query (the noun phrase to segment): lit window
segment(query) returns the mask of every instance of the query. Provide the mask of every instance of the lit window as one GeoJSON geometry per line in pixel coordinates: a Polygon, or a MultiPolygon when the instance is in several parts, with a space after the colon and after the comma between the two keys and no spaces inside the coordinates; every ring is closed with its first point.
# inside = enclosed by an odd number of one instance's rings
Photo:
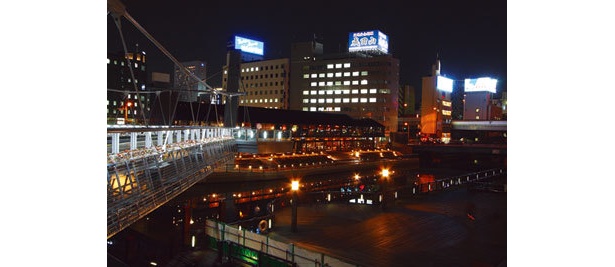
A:
{"type": "Polygon", "coordinates": [[[368,103],[367,98],[360,98],[360,102],[363,103],[367,103],[367,101],[368,103]]]}
{"type": "Polygon", "coordinates": [[[351,103],[358,103],[358,98],[351,98],[351,103]]]}
{"type": "Polygon", "coordinates": [[[302,111],[309,111],[308,108],[309,107],[302,107],[302,111]]]}
{"type": "Polygon", "coordinates": [[[327,64],[327,69],[333,69],[334,67],[334,65],[332,64],[327,64]]]}
{"type": "Polygon", "coordinates": [[[320,95],[325,95],[326,94],[325,90],[319,90],[318,93],[320,95]]]}
{"type": "Polygon", "coordinates": [[[361,89],[360,92],[362,94],[367,94],[368,92],[368,90],[366,89],[361,89]]]}
{"type": "Polygon", "coordinates": [[[138,64],[136,63],[134,63],[134,67],[137,68],[138,68],[138,64]]]}
{"type": "Polygon", "coordinates": [[[343,85],[350,85],[351,82],[349,81],[345,81],[344,80],[343,85]]]}
{"type": "Polygon", "coordinates": [[[329,98],[327,98],[326,101],[326,103],[333,103],[333,99],[329,98]]]}
{"type": "Polygon", "coordinates": [[[336,74],[335,72],[335,77],[342,77],[342,72],[337,72],[336,74]]]}
{"type": "Polygon", "coordinates": [[[334,77],[334,73],[327,73],[327,77],[330,78],[334,77]]]}
{"type": "Polygon", "coordinates": [[[333,86],[333,82],[331,81],[327,81],[326,84],[328,86],[333,86]]]}
{"type": "Polygon", "coordinates": [[[351,93],[354,94],[358,94],[359,90],[357,89],[352,89],[351,93]]]}
{"type": "Polygon", "coordinates": [[[342,68],[342,64],[340,63],[339,63],[335,65],[335,68],[342,68]]]}
{"type": "Polygon", "coordinates": [[[320,73],[319,76],[319,78],[324,78],[325,77],[325,73],[320,73]]]}
{"type": "Polygon", "coordinates": [[[350,63],[344,63],[344,68],[350,68],[350,63]]]}
{"type": "Polygon", "coordinates": [[[352,71],[352,76],[359,76],[359,72],[357,71],[353,72],[352,71]]]}
{"type": "Polygon", "coordinates": [[[255,67],[255,71],[258,71],[260,69],[257,67],[255,67]]]}
{"type": "Polygon", "coordinates": [[[476,116],[476,120],[479,120],[479,116],[476,116]]]}
{"type": "Polygon", "coordinates": [[[318,85],[321,86],[325,86],[325,82],[319,82],[318,85]]]}
{"type": "Polygon", "coordinates": [[[388,89],[381,89],[379,90],[381,94],[390,94],[390,90],[388,89]]]}
{"type": "Polygon", "coordinates": [[[325,101],[325,99],[318,99],[318,103],[324,103],[325,101]]]}
{"type": "Polygon", "coordinates": [[[365,85],[369,83],[368,82],[367,80],[361,80],[361,85],[365,85]]]}
{"type": "Polygon", "coordinates": [[[350,99],[348,98],[343,98],[342,101],[344,103],[349,103],[350,101],[350,99]]]}
{"type": "Polygon", "coordinates": [[[367,76],[368,75],[368,71],[361,71],[361,76],[367,76]]]}
{"type": "Polygon", "coordinates": [[[352,85],[358,85],[359,83],[359,81],[358,80],[354,80],[353,82],[352,80],[352,85]]]}
{"type": "Polygon", "coordinates": [[[310,107],[310,111],[316,111],[316,107],[310,107]]]}
{"type": "Polygon", "coordinates": [[[315,103],[318,101],[315,99],[310,99],[310,103],[315,103]]]}
{"type": "Polygon", "coordinates": [[[308,90],[304,90],[303,93],[303,95],[309,95],[309,91],[308,90]]]}
{"type": "Polygon", "coordinates": [[[317,82],[311,82],[311,86],[317,86],[317,82]]]}
{"type": "Polygon", "coordinates": [[[377,89],[370,89],[369,92],[371,94],[376,94],[377,93],[377,89]]]}
{"type": "Polygon", "coordinates": [[[341,98],[335,98],[334,101],[334,103],[341,103],[341,98]]]}
{"type": "Polygon", "coordinates": [[[310,93],[312,95],[317,95],[317,91],[315,90],[311,90],[310,93]]]}
{"type": "Polygon", "coordinates": [[[251,70],[249,71],[254,71],[254,67],[253,67],[249,69],[251,70]]]}
{"type": "Polygon", "coordinates": [[[331,95],[335,92],[332,90],[327,90],[326,93],[327,95],[331,95]]]}
{"type": "Polygon", "coordinates": [[[373,103],[377,102],[376,98],[369,98],[369,102],[372,103],[373,103]]]}
{"type": "Polygon", "coordinates": [[[342,85],[342,82],[340,81],[335,81],[335,85],[337,86],[342,85]]]}
{"type": "Polygon", "coordinates": [[[321,111],[325,111],[324,107],[318,107],[318,109],[316,110],[321,111]]]}
{"type": "Polygon", "coordinates": [[[350,90],[349,89],[345,89],[341,91],[343,92],[341,93],[346,94],[350,94],[350,90]]]}
{"type": "MultiPolygon", "coordinates": [[[[305,74],[304,73],[303,78],[309,78],[309,74],[305,74]]],[[[226,75],[226,70],[225,73],[226,75]]]]}
{"type": "Polygon", "coordinates": [[[344,72],[343,76],[346,77],[350,77],[351,73],[350,75],[350,72],[344,72]]]}
{"type": "Polygon", "coordinates": [[[340,90],[335,90],[335,94],[341,94],[342,91],[340,90]]]}
{"type": "Polygon", "coordinates": [[[478,108],[477,107],[475,111],[478,112],[481,110],[478,108]]]}

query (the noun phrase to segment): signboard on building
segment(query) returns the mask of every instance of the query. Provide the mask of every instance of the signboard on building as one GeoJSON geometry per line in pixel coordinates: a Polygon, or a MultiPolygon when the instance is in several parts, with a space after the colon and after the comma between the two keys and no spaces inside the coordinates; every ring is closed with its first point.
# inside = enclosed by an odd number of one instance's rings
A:
{"type": "Polygon", "coordinates": [[[464,91],[467,92],[481,92],[485,91],[487,92],[496,93],[496,89],[497,79],[493,79],[488,77],[482,77],[484,78],[465,79],[464,91]]]}
{"type": "Polygon", "coordinates": [[[348,52],[365,51],[371,51],[376,50],[384,53],[388,53],[388,36],[384,34],[378,30],[373,30],[369,31],[365,31],[359,32],[349,33],[348,46],[348,52]]]}
{"type": "Polygon", "coordinates": [[[244,52],[263,56],[264,54],[264,43],[259,41],[254,40],[238,36],[235,36],[235,40],[234,42],[235,48],[244,52]]]}
{"type": "Polygon", "coordinates": [[[452,79],[441,76],[437,76],[436,87],[439,90],[447,92],[452,92],[453,90],[453,81],[452,79]]]}

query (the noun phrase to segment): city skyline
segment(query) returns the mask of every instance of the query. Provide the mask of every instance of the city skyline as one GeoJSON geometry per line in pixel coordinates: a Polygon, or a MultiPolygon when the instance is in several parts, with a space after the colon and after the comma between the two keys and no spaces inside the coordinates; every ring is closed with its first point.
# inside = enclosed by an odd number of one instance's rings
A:
{"type": "MultiPolygon", "coordinates": [[[[226,56],[226,43],[232,36],[239,35],[265,42],[265,59],[289,57],[291,43],[311,40],[315,36],[324,46],[325,53],[347,52],[348,34],[354,31],[379,30],[389,37],[389,53],[400,60],[400,84],[413,86],[419,90],[421,77],[429,75],[438,55],[442,62],[442,74],[460,81],[466,78],[475,78],[488,76],[498,79],[498,93],[506,88],[506,2],[473,1],[469,3],[448,2],[430,3],[401,3],[385,2],[347,1],[332,3],[323,3],[297,8],[283,2],[268,1],[244,5],[239,7],[219,2],[208,2],[186,1],[176,5],[167,5],[162,1],[123,1],[128,13],[175,57],[180,61],[204,60],[207,64],[208,83],[213,86],[221,86],[221,72],[226,56]]],[[[160,72],[171,72],[173,63],[127,21],[122,19],[122,29],[128,50],[134,49],[134,43],[148,53],[148,70],[160,72]]],[[[108,52],[122,51],[121,40],[112,18],[108,15],[107,34],[107,44],[108,52]]]]}

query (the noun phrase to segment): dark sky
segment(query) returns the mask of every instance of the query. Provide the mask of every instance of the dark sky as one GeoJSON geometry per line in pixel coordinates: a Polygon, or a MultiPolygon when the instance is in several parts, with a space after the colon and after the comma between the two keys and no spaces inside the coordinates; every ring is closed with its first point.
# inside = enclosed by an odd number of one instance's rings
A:
{"type": "MultiPolygon", "coordinates": [[[[402,85],[409,84],[420,89],[422,76],[430,74],[436,55],[440,55],[443,74],[457,80],[488,76],[498,78],[498,91],[505,90],[507,66],[507,12],[506,1],[501,0],[433,1],[390,1],[386,0],[324,1],[251,1],[246,3],[235,1],[203,0],[123,0],[129,14],[179,61],[201,60],[207,62],[208,83],[213,86],[221,86],[220,71],[225,62],[227,40],[236,34],[265,42],[265,57],[270,58],[290,57],[291,42],[308,40],[315,34],[321,39],[326,53],[347,49],[348,33],[367,30],[379,30],[389,36],[389,52],[400,61],[400,81],[402,85]]],[[[148,55],[148,68],[152,71],[172,73],[173,63],[138,31],[131,23],[123,18],[122,23],[124,37],[130,50],[136,42],[148,55]]],[[[121,51],[122,47],[117,28],[108,14],[107,37],[108,52],[121,51]]]]}

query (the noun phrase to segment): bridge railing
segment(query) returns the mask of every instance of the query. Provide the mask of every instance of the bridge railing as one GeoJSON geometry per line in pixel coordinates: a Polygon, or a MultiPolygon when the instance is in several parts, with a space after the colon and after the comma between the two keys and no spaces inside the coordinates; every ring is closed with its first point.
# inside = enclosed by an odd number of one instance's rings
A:
{"type": "MultiPolygon", "coordinates": [[[[130,149],[114,153],[107,153],[107,197],[108,237],[112,236],[180,194],[190,187],[210,174],[220,165],[233,160],[237,150],[236,142],[231,128],[214,128],[182,127],[162,129],[152,128],[125,127],[108,129],[112,142],[117,144],[122,136],[129,136],[123,143],[129,143],[130,149]],[[163,140],[161,145],[154,146],[151,141],[154,134],[163,140]],[[138,137],[145,137],[141,142],[138,137]]],[[[119,145],[113,145],[116,152],[119,145]]]]}

